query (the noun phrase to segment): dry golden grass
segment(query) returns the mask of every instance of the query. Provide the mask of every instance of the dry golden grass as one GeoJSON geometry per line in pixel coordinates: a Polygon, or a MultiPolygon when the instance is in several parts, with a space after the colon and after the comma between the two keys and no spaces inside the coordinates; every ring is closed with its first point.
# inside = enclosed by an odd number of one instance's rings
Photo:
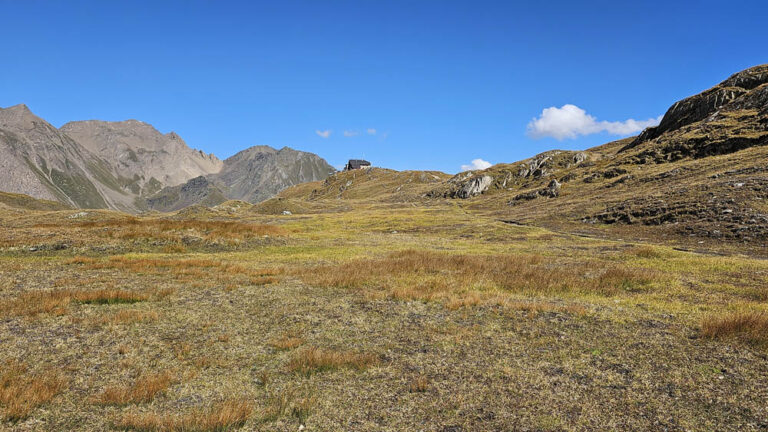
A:
{"type": "Polygon", "coordinates": [[[645,246],[638,246],[633,248],[628,251],[637,257],[646,258],[659,258],[663,256],[657,249],[651,246],[643,245],[645,246]]]}
{"type": "Polygon", "coordinates": [[[125,414],[116,426],[120,428],[137,431],[156,432],[160,431],[169,432],[216,432],[228,430],[242,426],[246,422],[253,412],[253,405],[250,401],[236,400],[230,400],[216,404],[209,408],[200,408],[180,414],[157,413],[147,412],[132,412],[125,414]]]}
{"type": "Polygon", "coordinates": [[[119,289],[100,289],[98,290],[76,290],[70,291],[72,296],[73,300],[81,303],[92,304],[113,304],[134,303],[147,300],[151,295],[143,292],[137,292],[119,289]]]}
{"type": "Polygon", "coordinates": [[[331,371],[343,368],[348,368],[358,370],[363,370],[378,363],[378,358],[373,354],[348,351],[338,351],[330,350],[314,347],[309,347],[294,353],[287,365],[288,370],[295,373],[303,374],[308,376],[318,372],[331,371]]]}
{"type": "Polygon", "coordinates": [[[419,376],[414,378],[409,385],[410,392],[415,393],[421,393],[426,392],[429,388],[429,381],[427,377],[423,376],[419,376]]]}
{"type": "MultiPolygon", "coordinates": [[[[278,226],[230,221],[173,220],[144,219],[136,218],[125,218],[108,220],[81,222],[73,226],[91,232],[98,237],[122,240],[140,240],[144,239],[161,240],[169,242],[179,242],[185,236],[193,235],[209,242],[225,242],[246,240],[251,238],[267,236],[280,236],[287,235],[288,231],[278,226]]],[[[37,224],[34,228],[60,228],[59,224],[37,224]]]]}
{"type": "Polygon", "coordinates": [[[111,324],[115,325],[122,324],[143,323],[155,321],[159,318],[159,314],[154,311],[150,311],[127,309],[129,310],[122,310],[115,313],[99,317],[94,321],[98,324],[111,324]]]}
{"type": "Polygon", "coordinates": [[[738,339],[750,344],[755,345],[764,346],[768,345],[768,314],[764,312],[748,311],[731,312],[724,315],[711,315],[704,318],[702,322],[701,329],[702,335],[707,338],[717,339],[722,338],[733,338],[738,339]]]}
{"type": "Polygon", "coordinates": [[[285,334],[281,336],[270,341],[269,345],[278,350],[288,350],[293,349],[303,344],[305,341],[303,338],[293,334],[285,334]]]}
{"type": "Polygon", "coordinates": [[[37,291],[25,293],[16,298],[0,302],[0,314],[14,316],[28,316],[32,317],[42,314],[62,315],[68,311],[68,306],[73,302],[88,304],[114,304],[135,303],[149,299],[150,294],[146,292],[139,292],[109,288],[89,290],[60,289],[49,291],[37,291]]]}
{"type": "Polygon", "coordinates": [[[540,295],[554,295],[564,293],[594,294],[608,296],[624,292],[647,290],[659,277],[655,272],[595,262],[559,262],[536,255],[473,255],[407,250],[376,259],[359,259],[339,264],[296,269],[291,271],[306,283],[314,285],[361,289],[385,290],[392,298],[408,300],[443,300],[452,308],[490,302],[499,302],[498,292],[540,295]]]}
{"type": "Polygon", "coordinates": [[[118,256],[113,256],[104,261],[86,257],[77,256],[66,262],[69,264],[82,265],[84,270],[114,269],[129,272],[142,274],[165,275],[171,274],[176,280],[190,282],[200,281],[215,275],[228,291],[237,286],[235,282],[256,285],[265,285],[278,282],[278,271],[274,269],[252,269],[241,265],[228,263],[217,260],[192,258],[176,259],[141,258],[118,256]]]}
{"type": "Polygon", "coordinates": [[[166,372],[146,374],[140,376],[132,385],[107,387],[101,395],[97,399],[97,403],[105,405],[126,405],[132,403],[143,403],[152,401],[157,395],[166,391],[172,382],[172,377],[170,373],[166,372]]]}
{"type": "Polygon", "coordinates": [[[0,311],[3,315],[20,316],[35,316],[41,314],[46,314],[61,315],[67,312],[68,306],[72,300],[71,292],[68,290],[56,290],[52,291],[36,291],[24,293],[15,299],[6,300],[0,303],[0,311]]]}
{"type": "Polygon", "coordinates": [[[66,385],[64,380],[55,372],[45,372],[34,374],[29,372],[26,366],[16,361],[7,361],[0,370],[0,405],[2,409],[2,419],[13,422],[26,419],[34,409],[48,402],[64,389],[66,385]]]}

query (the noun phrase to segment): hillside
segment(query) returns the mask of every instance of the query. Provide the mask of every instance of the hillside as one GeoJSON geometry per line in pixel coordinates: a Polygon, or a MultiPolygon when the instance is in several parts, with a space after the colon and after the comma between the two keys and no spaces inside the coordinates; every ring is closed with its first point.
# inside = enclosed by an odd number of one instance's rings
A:
{"type": "Polygon", "coordinates": [[[316,202],[326,201],[329,206],[338,206],[334,200],[387,202],[397,200],[423,204],[439,199],[454,201],[470,211],[489,214],[512,223],[535,225],[588,235],[670,241],[698,248],[736,248],[744,246],[758,253],[765,253],[768,242],[768,100],[768,65],[762,65],[737,73],[716,86],[672,105],[658,127],[650,128],[637,137],[627,138],[582,151],[549,151],[516,163],[498,164],[487,169],[432,179],[433,173],[398,173],[387,171],[340,173],[325,182],[298,186],[284,191],[278,198],[316,202]],[[413,178],[430,179],[426,182],[413,182],[413,178]]]}

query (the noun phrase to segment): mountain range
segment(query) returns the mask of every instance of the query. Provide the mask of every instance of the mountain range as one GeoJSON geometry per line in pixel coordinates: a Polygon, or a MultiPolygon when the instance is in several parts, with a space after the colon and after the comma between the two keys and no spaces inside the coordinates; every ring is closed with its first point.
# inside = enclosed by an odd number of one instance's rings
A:
{"type": "MultiPolygon", "coordinates": [[[[552,150],[518,162],[498,164],[488,168],[451,175],[432,171],[396,171],[377,168],[338,172],[316,155],[285,148],[251,147],[223,161],[188,147],[175,133],[162,134],[149,125],[134,120],[114,123],[93,121],[68,123],[58,130],[21,105],[0,110],[0,189],[82,208],[109,208],[132,212],[146,210],[173,211],[196,204],[212,207],[231,199],[258,203],[253,211],[272,214],[346,210],[355,205],[439,205],[453,200],[469,211],[482,211],[508,223],[541,226],[560,231],[590,235],[678,241],[695,246],[705,242],[754,248],[764,254],[768,235],[768,64],[741,71],[709,89],[672,104],[658,126],[645,129],[639,136],[622,139],[581,151],[552,150]]],[[[15,195],[3,198],[17,206],[29,201],[15,195]]],[[[48,201],[35,206],[53,208],[48,201]]]]}
{"type": "Polygon", "coordinates": [[[162,134],[149,124],[135,120],[112,122],[92,120],[70,122],[58,129],[34,114],[23,104],[0,110],[0,190],[28,195],[34,198],[57,201],[77,208],[106,208],[134,213],[147,210],[173,210],[196,203],[214,205],[229,199],[237,199],[255,202],[268,198],[286,187],[300,183],[324,179],[336,170],[317,155],[286,148],[278,150],[265,146],[251,147],[223,161],[214,155],[190,148],[179,135],[173,132],[162,134]]]}

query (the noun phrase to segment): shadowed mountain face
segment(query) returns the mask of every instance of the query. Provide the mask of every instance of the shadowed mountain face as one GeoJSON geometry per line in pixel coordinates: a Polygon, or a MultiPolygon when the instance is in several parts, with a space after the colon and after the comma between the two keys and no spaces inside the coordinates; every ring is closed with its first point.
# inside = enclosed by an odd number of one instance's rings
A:
{"type": "Polygon", "coordinates": [[[336,171],[323,159],[316,155],[291,149],[286,147],[279,150],[266,146],[255,146],[240,152],[224,161],[222,169],[218,173],[192,179],[180,186],[166,188],[146,199],[149,207],[161,211],[177,210],[192,204],[215,205],[230,199],[234,199],[251,202],[260,202],[273,196],[285,188],[302,183],[323,180],[336,171]]]}
{"type": "Polygon", "coordinates": [[[35,198],[53,200],[79,208],[109,208],[129,212],[135,212],[152,208],[165,210],[178,209],[192,204],[215,205],[230,198],[252,201],[261,201],[294,184],[326,178],[335,170],[318,156],[285,148],[279,151],[268,147],[254,147],[243,151],[224,162],[215,156],[191,148],[175,133],[162,134],[149,124],[134,120],[118,122],[90,121],[70,122],[58,129],[36,116],[24,104],[0,110],[0,191],[24,194],[35,198]]]}

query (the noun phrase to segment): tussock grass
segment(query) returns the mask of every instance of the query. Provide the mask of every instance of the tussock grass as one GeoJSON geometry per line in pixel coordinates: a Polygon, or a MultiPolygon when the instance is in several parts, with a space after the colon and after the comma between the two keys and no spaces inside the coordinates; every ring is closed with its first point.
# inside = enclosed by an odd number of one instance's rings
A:
{"type": "Polygon", "coordinates": [[[753,311],[740,311],[728,313],[723,315],[710,315],[704,318],[702,322],[701,329],[702,336],[713,339],[732,338],[740,340],[752,345],[768,346],[768,313],[753,311]]]}
{"type": "Polygon", "coordinates": [[[506,293],[533,295],[553,295],[569,293],[611,296],[621,293],[647,290],[660,278],[654,271],[593,262],[557,262],[538,255],[481,255],[451,254],[427,251],[407,250],[390,254],[382,258],[353,260],[338,264],[296,269],[292,272],[310,285],[362,289],[385,290],[391,298],[409,300],[443,300],[452,308],[478,304],[506,302],[498,295],[506,293]]]}
{"type": "Polygon", "coordinates": [[[166,391],[173,381],[170,372],[165,372],[150,374],[145,374],[139,377],[133,384],[125,386],[113,386],[106,388],[102,394],[97,399],[98,403],[104,405],[125,405],[133,403],[144,403],[152,401],[157,395],[166,391]]]}
{"type": "Polygon", "coordinates": [[[66,387],[65,380],[55,372],[30,373],[24,364],[11,360],[2,365],[0,372],[0,407],[3,420],[14,422],[26,419],[34,409],[48,402],[66,387]]]}
{"type": "MultiPolygon", "coordinates": [[[[92,229],[98,236],[124,240],[149,239],[178,240],[184,235],[197,235],[206,240],[235,240],[253,237],[287,235],[288,231],[281,227],[267,224],[257,224],[233,221],[176,220],[159,219],[122,218],[124,219],[110,219],[98,221],[89,221],[77,223],[73,226],[84,229],[92,229]]],[[[37,224],[34,228],[57,228],[61,225],[53,224],[37,224]]]]}
{"type": "Polygon", "coordinates": [[[159,318],[159,314],[154,311],[149,311],[129,309],[125,310],[122,310],[115,313],[103,316],[95,320],[96,323],[101,324],[124,324],[143,323],[155,321],[159,318]]]}
{"type": "Polygon", "coordinates": [[[426,392],[429,388],[429,382],[428,378],[422,375],[415,378],[410,382],[409,387],[410,392],[415,393],[422,393],[426,392]]]}
{"type": "Polygon", "coordinates": [[[74,301],[86,304],[115,304],[134,303],[147,300],[151,295],[143,292],[137,292],[119,289],[106,289],[92,290],[80,290],[70,291],[74,301]]]}
{"type": "Polygon", "coordinates": [[[301,337],[294,334],[289,333],[280,336],[280,337],[273,339],[269,342],[269,345],[274,348],[281,351],[288,350],[296,348],[301,345],[306,341],[301,337]]]}
{"type": "Polygon", "coordinates": [[[643,258],[660,258],[664,255],[656,248],[652,246],[644,245],[642,246],[638,246],[631,249],[628,252],[638,257],[643,258]]]}
{"type": "Polygon", "coordinates": [[[69,305],[73,302],[97,305],[134,303],[150,299],[150,293],[108,288],[92,290],[56,289],[58,290],[27,292],[16,298],[0,302],[0,314],[14,316],[28,316],[32,317],[42,314],[62,315],[67,313],[69,305]]]}
{"type": "Polygon", "coordinates": [[[354,369],[360,371],[365,369],[378,363],[378,359],[375,355],[367,353],[361,353],[350,351],[337,351],[313,347],[309,347],[294,353],[287,365],[289,371],[309,376],[315,373],[337,370],[343,368],[354,369]]]}
{"type": "Polygon", "coordinates": [[[207,279],[215,276],[224,284],[229,284],[241,278],[253,285],[265,285],[278,282],[278,271],[274,269],[253,269],[240,265],[216,260],[196,258],[172,259],[113,256],[105,260],[77,256],[67,261],[68,264],[81,265],[87,270],[115,269],[123,271],[144,274],[163,275],[172,274],[176,280],[189,281],[197,281],[207,279]]]}
{"type": "Polygon", "coordinates": [[[229,400],[214,405],[209,408],[200,408],[180,414],[176,414],[145,412],[132,412],[125,414],[116,426],[123,429],[146,432],[216,432],[230,430],[244,425],[253,412],[253,405],[250,401],[238,400],[229,400]]]}

